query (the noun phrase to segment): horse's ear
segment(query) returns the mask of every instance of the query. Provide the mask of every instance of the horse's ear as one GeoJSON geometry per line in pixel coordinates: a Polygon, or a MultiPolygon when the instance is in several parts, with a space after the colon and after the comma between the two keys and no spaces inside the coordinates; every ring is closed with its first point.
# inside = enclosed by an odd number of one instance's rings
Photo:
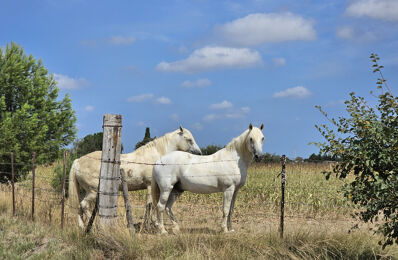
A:
{"type": "Polygon", "coordinates": [[[264,127],[264,124],[261,124],[260,129],[262,131],[264,127]]]}
{"type": "Polygon", "coordinates": [[[253,127],[251,123],[249,125],[249,130],[252,130],[253,127]]]}
{"type": "Polygon", "coordinates": [[[183,131],[183,129],[181,125],[179,127],[181,134],[183,131]]]}

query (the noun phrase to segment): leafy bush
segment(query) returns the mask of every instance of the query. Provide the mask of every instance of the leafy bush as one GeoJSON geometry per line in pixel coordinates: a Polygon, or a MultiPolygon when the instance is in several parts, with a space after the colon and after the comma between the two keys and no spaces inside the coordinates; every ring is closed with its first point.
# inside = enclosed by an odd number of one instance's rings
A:
{"type": "MultiPolygon", "coordinates": [[[[330,118],[319,106],[320,111],[328,118],[335,130],[324,124],[316,127],[327,141],[323,143],[317,143],[323,154],[340,158],[340,162],[334,166],[333,171],[339,178],[346,178],[349,174],[354,174],[354,180],[346,186],[345,197],[353,201],[358,207],[357,217],[366,222],[381,221],[377,223],[377,232],[384,235],[384,240],[379,242],[384,247],[398,241],[398,178],[397,174],[398,168],[398,98],[393,95],[387,84],[381,71],[383,67],[378,64],[379,57],[372,53],[371,58],[373,63],[374,71],[379,73],[380,77],[377,82],[378,88],[385,92],[377,96],[378,104],[374,107],[370,106],[363,97],[359,97],[350,92],[351,99],[345,102],[349,117],[330,118]]],[[[326,177],[330,177],[330,171],[326,177]]]]}

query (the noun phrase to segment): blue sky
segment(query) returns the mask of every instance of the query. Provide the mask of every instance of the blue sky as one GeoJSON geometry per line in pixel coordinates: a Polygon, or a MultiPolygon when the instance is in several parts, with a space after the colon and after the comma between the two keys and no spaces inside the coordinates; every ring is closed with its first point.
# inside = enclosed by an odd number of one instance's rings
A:
{"type": "Polygon", "coordinates": [[[210,144],[224,145],[247,128],[250,122],[257,126],[263,123],[266,140],[263,152],[306,157],[319,150],[308,142],[323,140],[313,125],[326,122],[324,118],[313,106],[320,105],[330,114],[336,116],[345,114],[343,101],[353,91],[375,103],[369,91],[374,90],[377,76],[371,72],[370,53],[378,53],[385,68],[384,72],[394,94],[398,80],[398,0],[355,0],[351,1],[287,0],[276,1],[262,0],[234,1],[115,1],[51,0],[7,1],[1,0],[0,47],[13,41],[24,47],[25,52],[41,59],[58,82],[61,97],[69,92],[77,118],[78,138],[102,130],[102,116],[106,113],[123,114],[122,140],[126,152],[132,151],[136,143],[142,139],[147,125],[155,137],[176,129],[180,124],[191,131],[200,147],[210,144]]]}

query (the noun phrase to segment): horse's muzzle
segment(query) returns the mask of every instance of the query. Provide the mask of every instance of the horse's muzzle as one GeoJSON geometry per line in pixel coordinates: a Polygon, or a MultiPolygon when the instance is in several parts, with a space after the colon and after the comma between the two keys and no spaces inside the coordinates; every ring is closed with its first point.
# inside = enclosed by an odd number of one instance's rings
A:
{"type": "Polygon", "coordinates": [[[196,155],[202,155],[202,153],[200,149],[198,150],[199,149],[194,149],[189,152],[196,155]]]}

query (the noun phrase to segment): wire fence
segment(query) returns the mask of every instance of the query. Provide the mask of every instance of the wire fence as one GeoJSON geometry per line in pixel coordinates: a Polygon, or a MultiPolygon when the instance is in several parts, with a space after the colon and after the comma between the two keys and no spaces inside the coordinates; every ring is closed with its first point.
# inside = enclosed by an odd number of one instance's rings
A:
{"type": "MultiPolygon", "coordinates": [[[[2,193],[9,198],[12,198],[13,215],[21,214],[22,215],[31,213],[32,220],[34,217],[34,206],[36,202],[39,208],[40,218],[44,218],[44,221],[58,221],[65,218],[67,223],[74,225],[81,210],[79,206],[71,205],[69,201],[65,199],[65,189],[60,191],[55,189],[49,185],[42,185],[50,183],[54,177],[42,175],[37,171],[35,175],[30,176],[24,180],[17,182],[14,181],[23,176],[18,173],[1,171],[0,174],[7,175],[10,181],[6,184],[0,185],[2,193]],[[34,178],[41,181],[35,185],[34,178]],[[67,208],[65,212],[60,212],[63,207],[67,208]]],[[[273,218],[276,219],[283,218],[302,219],[322,219],[322,215],[318,214],[316,200],[313,202],[305,203],[289,200],[288,195],[286,201],[281,198],[284,192],[303,188],[303,185],[299,183],[294,185],[283,179],[279,182],[276,175],[268,184],[265,188],[269,189],[280,190],[284,183],[285,191],[281,190],[281,195],[261,201],[257,204],[250,205],[251,209],[258,208],[255,210],[241,212],[237,209],[235,214],[249,218],[257,218],[257,220],[273,218]],[[284,210],[279,207],[283,204],[284,210]]],[[[200,201],[197,197],[186,199],[188,205],[183,204],[176,212],[181,213],[182,217],[178,217],[178,221],[184,223],[203,223],[206,219],[206,224],[210,221],[217,222],[221,219],[221,214],[201,214],[198,212],[192,211],[192,207],[198,207],[205,208],[205,211],[222,211],[222,205],[220,197],[211,199],[219,199],[218,205],[210,204],[206,204],[206,201],[200,201]]],[[[138,195],[132,206],[136,220],[143,220],[143,212],[146,208],[143,194],[141,192],[141,201],[138,195]]],[[[125,207],[121,199],[121,192],[112,194],[119,198],[117,216],[120,220],[125,221],[126,216],[125,207]]],[[[164,164],[148,163],[134,161],[120,160],[121,165],[133,164],[153,166],[158,165],[166,166],[171,164],[164,164]]],[[[80,174],[99,180],[99,173],[86,172],[79,170],[80,174]]],[[[220,160],[212,162],[211,161],[197,162],[204,164],[226,162],[230,162],[235,160],[220,160]]],[[[20,165],[31,166],[33,171],[36,166],[31,162],[26,163],[17,163],[20,165]]],[[[213,175],[209,174],[200,176],[192,175],[189,177],[218,177],[218,175],[213,175]]],[[[8,165],[13,166],[17,164],[10,158],[10,163],[2,162],[1,165],[8,165]]],[[[64,175],[62,182],[68,184],[69,180],[64,175]]],[[[312,190],[320,192],[322,188],[313,187],[312,190]]],[[[139,176],[128,176],[129,181],[139,176]]],[[[187,163],[181,164],[172,164],[173,165],[190,165],[187,163]]],[[[100,160],[102,159],[92,157],[90,159],[100,160]]],[[[116,179],[120,182],[122,178],[118,177],[116,179]]],[[[113,195],[108,192],[104,191],[107,195],[113,195]]],[[[242,208],[250,206],[240,205],[242,208]]],[[[231,176],[240,174],[228,174],[231,176]]],[[[284,219],[280,219],[282,224],[284,219]]],[[[65,223],[61,223],[62,228],[65,223]]],[[[347,207],[343,204],[342,208],[347,207]]],[[[265,171],[264,174],[270,174],[265,171]]]]}

